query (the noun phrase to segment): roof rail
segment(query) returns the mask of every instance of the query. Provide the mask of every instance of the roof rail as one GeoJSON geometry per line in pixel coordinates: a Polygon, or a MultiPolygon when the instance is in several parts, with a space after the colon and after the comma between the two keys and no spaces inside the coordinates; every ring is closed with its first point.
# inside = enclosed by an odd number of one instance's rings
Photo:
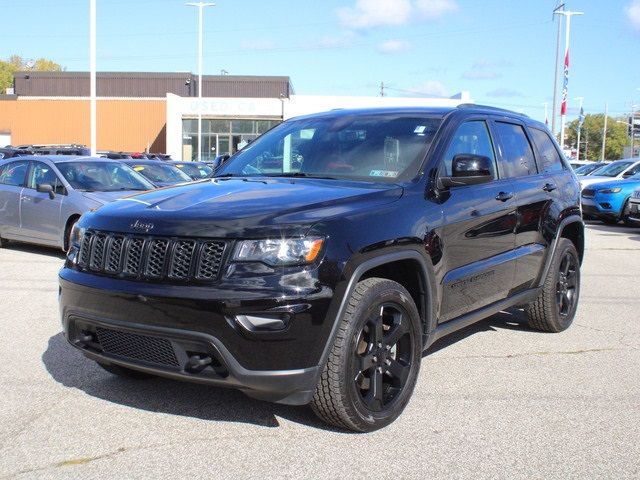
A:
{"type": "Polygon", "coordinates": [[[484,105],[470,103],[458,104],[456,108],[463,109],[473,109],[486,110],[505,113],[521,115],[527,117],[529,116],[523,113],[514,112],[514,111],[502,108],[484,105]]]}

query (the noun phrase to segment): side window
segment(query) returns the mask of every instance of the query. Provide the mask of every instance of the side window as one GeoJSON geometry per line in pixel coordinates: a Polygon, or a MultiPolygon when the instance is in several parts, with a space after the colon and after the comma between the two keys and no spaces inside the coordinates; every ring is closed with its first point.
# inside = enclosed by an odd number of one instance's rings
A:
{"type": "Polygon", "coordinates": [[[463,123],[457,130],[453,136],[443,160],[442,167],[442,174],[446,176],[452,175],[452,161],[455,156],[461,154],[472,154],[485,156],[491,159],[492,169],[492,174],[496,179],[495,164],[495,157],[491,138],[485,121],[478,120],[463,123]]]}
{"type": "Polygon", "coordinates": [[[27,187],[35,190],[38,184],[49,184],[53,187],[55,194],[64,194],[65,190],[63,185],[56,173],[53,170],[53,168],[46,164],[41,162],[34,162],[34,165],[30,172],[29,178],[27,183],[27,187]]]}
{"type": "Polygon", "coordinates": [[[0,184],[15,186],[23,186],[28,166],[28,161],[18,161],[9,163],[0,167],[0,184]]]}
{"type": "Polygon", "coordinates": [[[533,141],[541,157],[538,167],[541,172],[546,173],[558,172],[564,170],[564,166],[561,159],[560,155],[555,147],[553,142],[547,132],[534,128],[530,128],[533,141]]]}
{"type": "Polygon", "coordinates": [[[505,177],[509,178],[532,175],[537,173],[533,151],[522,126],[515,124],[500,122],[495,122],[495,128],[500,139],[501,167],[501,171],[505,177]]]}
{"type": "Polygon", "coordinates": [[[640,173],[640,163],[638,163],[630,169],[623,174],[623,177],[627,177],[635,175],[638,173],[640,173]]]}

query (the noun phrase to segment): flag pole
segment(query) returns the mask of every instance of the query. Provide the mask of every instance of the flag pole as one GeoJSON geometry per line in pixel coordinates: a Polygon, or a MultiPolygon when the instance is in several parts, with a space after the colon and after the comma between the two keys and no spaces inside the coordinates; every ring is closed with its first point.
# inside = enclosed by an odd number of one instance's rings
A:
{"type": "Polygon", "coordinates": [[[560,146],[564,151],[565,147],[565,130],[567,107],[568,90],[569,68],[569,55],[570,33],[571,16],[576,15],[583,15],[583,12],[577,12],[565,10],[560,10],[553,13],[558,15],[562,15],[566,17],[565,40],[565,51],[564,74],[564,78],[562,95],[561,114],[560,146]]]}

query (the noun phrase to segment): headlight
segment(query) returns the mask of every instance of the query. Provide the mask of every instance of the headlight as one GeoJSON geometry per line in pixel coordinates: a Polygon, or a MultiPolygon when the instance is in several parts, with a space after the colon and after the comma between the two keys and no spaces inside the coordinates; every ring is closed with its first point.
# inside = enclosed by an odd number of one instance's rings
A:
{"type": "Polygon", "coordinates": [[[622,189],[619,187],[614,187],[616,188],[603,189],[599,190],[599,193],[608,194],[615,193],[619,193],[622,189]]]}
{"type": "Polygon", "coordinates": [[[78,226],[77,222],[73,227],[70,236],[70,246],[73,246],[80,247],[86,229],[78,226]]]}
{"type": "Polygon", "coordinates": [[[272,266],[282,266],[308,264],[313,262],[318,256],[324,243],[324,239],[316,237],[307,237],[309,238],[291,239],[280,239],[248,240],[239,242],[234,250],[233,260],[237,261],[254,262],[262,262],[272,266]]]}

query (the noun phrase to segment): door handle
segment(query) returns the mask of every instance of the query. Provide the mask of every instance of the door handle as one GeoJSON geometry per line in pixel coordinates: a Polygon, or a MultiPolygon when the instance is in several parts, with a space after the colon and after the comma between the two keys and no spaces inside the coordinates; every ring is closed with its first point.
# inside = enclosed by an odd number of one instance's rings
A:
{"type": "Polygon", "coordinates": [[[495,198],[496,198],[496,200],[504,202],[513,198],[514,194],[510,192],[500,192],[495,198]]]}
{"type": "Polygon", "coordinates": [[[557,187],[555,184],[547,183],[543,186],[543,188],[542,189],[547,192],[550,192],[557,189],[557,187]]]}
{"type": "Polygon", "coordinates": [[[23,201],[30,201],[30,197],[28,197],[24,196],[20,198],[22,202],[23,201]]]}

